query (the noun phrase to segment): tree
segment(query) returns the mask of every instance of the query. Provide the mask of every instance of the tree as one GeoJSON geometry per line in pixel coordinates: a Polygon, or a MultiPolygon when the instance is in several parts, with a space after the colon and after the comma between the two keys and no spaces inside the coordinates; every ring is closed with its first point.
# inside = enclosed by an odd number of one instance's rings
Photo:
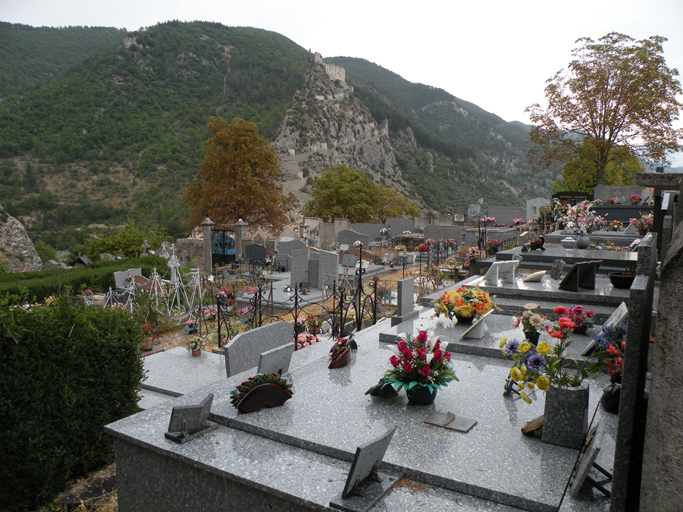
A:
{"type": "Polygon", "coordinates": [[[679,150],[682,132],[671,127],[678,118],[681,105],[675,97],[682,92],[677,70],[668,68],[662,55],[665,38],[657,36],[638,41],[620,33],[610,33],[595,42],[588,37],[577,40],[580,46],[572,52],[574,59],[570,62],[568,71],[562,70],[546,82],[545,95],[549,106],[544,110],[537,103],[527,108],[534,126],[530,133],[532,148],[529,153],[533,173],[558,167],[581,153],[585,144],[592,146],[590,153],[597,185],[604,184],[606,168],[615,158],[615,148],[622,147],[646,161],[663,163],[668,153],[679,150]]]}
{"type": "Polygon", "coordinates": [[[98,235],[93,235],[86,241],[84,251],[87,256],[94,259],[99,253],[121,254],[127,257],[133,257],[143,252],[142,245],[146,240],[151,248],[158,248],[163,240],[168,241],[163,228],[156,230],[143,229],[132,220],[122,228],[109,228],[106,233],[98,235]]]}
{"type": "MultiPolygon", "coordinates": [[[[554,192],[569,191],[579,191],[591,193],[597,184],[597,172],[595,167],[594,146],[588,141],[584,141],[578,154],[570,159],[562,168],[560,179],[552,184],[554,192]]],[[[616,147],[613,151],[613,157],[606,167],[604,175],[604,185],[635,185],[635,174],[641,172],[645,172],[642,165],[634,154],[624,147],[616,147]]]]}
{"type": "Polygon", "coordinates": [[[388,218],[396,217],[402,215],[413,218],[419,216],[419,212],[415,203],[411,202],[404,196],[381,184],[378,184],[378,200],[375,213],[375,218],[381,223],[385,223],[388,218]]]}
{"type": "Polygon", "coordinates": [[[325,220],[330,216],[334,218],[345,218],[352,222],[367,222],[371,220],[376,212],[379,197],[377,185],[364,173],[343,164],[339,164],[324,171],[320,177],[313,183],[311,193],[313,197],[305,206],[303,211],[304,215],[318,217],[325,220]]]}
{"type": "Polygon", "coordinates": [[[199,224],[207,214],[219,225],[231,225],[241,216],[244,221],[255,227],[265,226],[279,232],[288,222],[287,214],[298,202],[292,194],[284,194],[277,183],[280,163],[278,156],[267,140],[259,135],[257,125],[236,117],[229,124],[221,117],[210,117],[206,128],[214,135],[207,141],[199,172],[199,181],[189,186],[185,198],[193,210],[189,220],[192,226],[199,224]]]}

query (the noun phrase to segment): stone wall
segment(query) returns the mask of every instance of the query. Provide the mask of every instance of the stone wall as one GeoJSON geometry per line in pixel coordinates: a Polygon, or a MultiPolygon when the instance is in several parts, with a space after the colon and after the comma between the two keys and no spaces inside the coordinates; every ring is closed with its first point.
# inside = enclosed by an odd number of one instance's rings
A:
{"type": "Polygon", "coordinates": [[[203,263],[203,239],[195,239],[184,238],[180,239],[176,239],[175,246],[176,255],[181,265],[186,266],[190,265],[196,267],[202,267],[203,263]]]}
{"type": "Polygon", "coordinates": [[[656,512],[681,510],[680,497],[683,493],[683,431],[680,426],[683,415],[683,402],[681,395],[683,384],[683,293],[683,224],[676,229],[662,269],[655,340],[652,350],[651,381],[643,459],[640,510],[644,512],[656,512]]]}

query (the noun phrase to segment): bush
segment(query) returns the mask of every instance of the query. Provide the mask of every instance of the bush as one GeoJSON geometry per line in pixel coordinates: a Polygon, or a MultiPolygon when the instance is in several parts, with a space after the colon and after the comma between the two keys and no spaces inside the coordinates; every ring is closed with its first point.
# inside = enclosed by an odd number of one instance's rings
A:
{"type": "Polygon", "coordinates": [[[81,268],[48,270],[32,272],[0,274],[0,298],[4,298],[9,304],[20,304],[10,297],[25,296],[25,299],[31,301],[42,300],[47,297],[63,294],[68,287],[74,292],[84,288],[89,288],[97,292],[106,292],[110,286],[114,287],[114,272],[134,268],[141,268],[143,275],[150,276],[154,268],[165,269],[167,262],[163,258],[152,256],[144,258],[128,259],[118,261],[101,261],[81,268]]]}
{"type": "Polygon", "coordinates": [[[0,417],[3,441],[0,445],[0,479],[3,483],[0,493],[0,510],[9,512],[35,509],[37,505],[51,500],[65,488],[70,479],[82,476],[88,471],[111,459],[113,441],[102,431],[105,425],[136,412],[143,369],[138,347],[143,335],[140,324],[122,309],[102,309],[71,304],[63,299],[57,299],[48,305],[36,306],[26,310],[0,303],[0,417]]]}

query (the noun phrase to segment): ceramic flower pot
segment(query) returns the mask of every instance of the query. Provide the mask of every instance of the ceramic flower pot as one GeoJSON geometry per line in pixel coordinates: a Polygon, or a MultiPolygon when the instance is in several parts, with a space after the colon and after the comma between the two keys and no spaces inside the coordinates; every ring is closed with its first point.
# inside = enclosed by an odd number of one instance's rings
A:
{"type": "Polygon", "coordinates": [[[235,406],[241,413],[248,413],[257,411],[264,407],[275,407],[282,406],[284,402],[292,397],[292,393],[282,387],[272,383],[264,383],[256,386],[248,391],[235,406]]]}
{"type": "Polygon", "coordinates": [[[472,323],[474,319],[474,315],[468,317],[455,313],[454,316],[457,320],[458,325],[459,324],[470,324],[472,323]]]}
{"type": "Polygon", "coordinates": [[[590,239],[588,236],[584,235],[579,235],[576,241],[576,248],[579,249],[586,249],[590,244],[590,239]]]}
{"type": "Polygon", "coordinates": [[[344,367],[348,365],[350,361],[351,346],[346,346],[342,351],[337,353],[334,358],[330,362],[328,368],[331,369],[335,369],[344,367]]]}
{"type": "Polygon", "coordinates": [[[645,236],[647,234],[648,230],[649,229],[638,229],[638,234],[641,236],[645,236]]]}
{"type": "Polygon", "coordinates": [[[635,278],[635,274],[631,273],[623,272],[621,273],[609,273],[608,275],[611,283],[615,288],[624,289],[629,289],[631,286],[635,278]]]}
{"type": "Polygon", "coordinates": [[[546,443],[579,450],[584,445],[588,421],[589,387],[558,387],[551,384],[546,393],[542,435],[541,440],[546,443]]]}
{"type": "Polygon", "coordinates": [[[433,403],[437,394],[437,390],[431,390],[426,386],[420,385],[422,384],[417,384],[412,388],[406,391],[407,399],[408,397],[409,402],[415,405],[429,405],[433,403]]]}
{"type": "Polygon", "coordinates": [[[140,349],[144,351],[148,351],[152,350],[153,346],[153,337],[151,336],[146,338],[145,338],[141,344],[140,345],[140,349]]]}
{"type": "Polygon", "coordinates": [[[540,333],[538,332],[529,332],[525,331],[524,333],[526,338],[532,345],[537,346],[540,337],[540,333]]]}
{"type": "Polygon", "coordinates": [[[201,356],[201,352],[203,352],[199,349],[192,349],[191,352],[192,356],[195,357],[201,356]]]}

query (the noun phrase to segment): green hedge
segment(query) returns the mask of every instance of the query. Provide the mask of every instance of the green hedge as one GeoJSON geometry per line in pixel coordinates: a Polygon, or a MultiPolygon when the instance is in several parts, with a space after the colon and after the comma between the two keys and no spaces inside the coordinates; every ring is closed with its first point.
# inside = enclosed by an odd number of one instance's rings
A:
{"type": "Polygon", "coordinates": [[[114,287],[113,272],[135,268],[141,268],[143,275],[150,276],[153,268],[157,268],[158,272],[163,275],[166,270],[167,261],[159,257],[150,256],[150,257],[93,263],[85,267],[68,269],[47,270],[34,272],[17,273],[0,275],[0,297],[10,298],[10,303],[17,303],[17,296],[31,302],[35,300],[40,301],[47,297],[63,294],[66,288],[71,288],[73,294],[77,294],[82,286],[89,288],[96,292],[106,292],[110,286],[114,287]]]}
{"type": "Polygon", "coordinates": [[[10,512],[36,509],[37,505],[50,501],[65,489],[69,480],[81,476],[112,458],[112,440],[102,431],[105,425],[136,412],[143,367],[138,347],[144,336],[139,323],[123,310],[88,307],[59,298],[49,305],[35,306],[28,310],[0,305],[0,462],[0,510],[10,512]]]}

